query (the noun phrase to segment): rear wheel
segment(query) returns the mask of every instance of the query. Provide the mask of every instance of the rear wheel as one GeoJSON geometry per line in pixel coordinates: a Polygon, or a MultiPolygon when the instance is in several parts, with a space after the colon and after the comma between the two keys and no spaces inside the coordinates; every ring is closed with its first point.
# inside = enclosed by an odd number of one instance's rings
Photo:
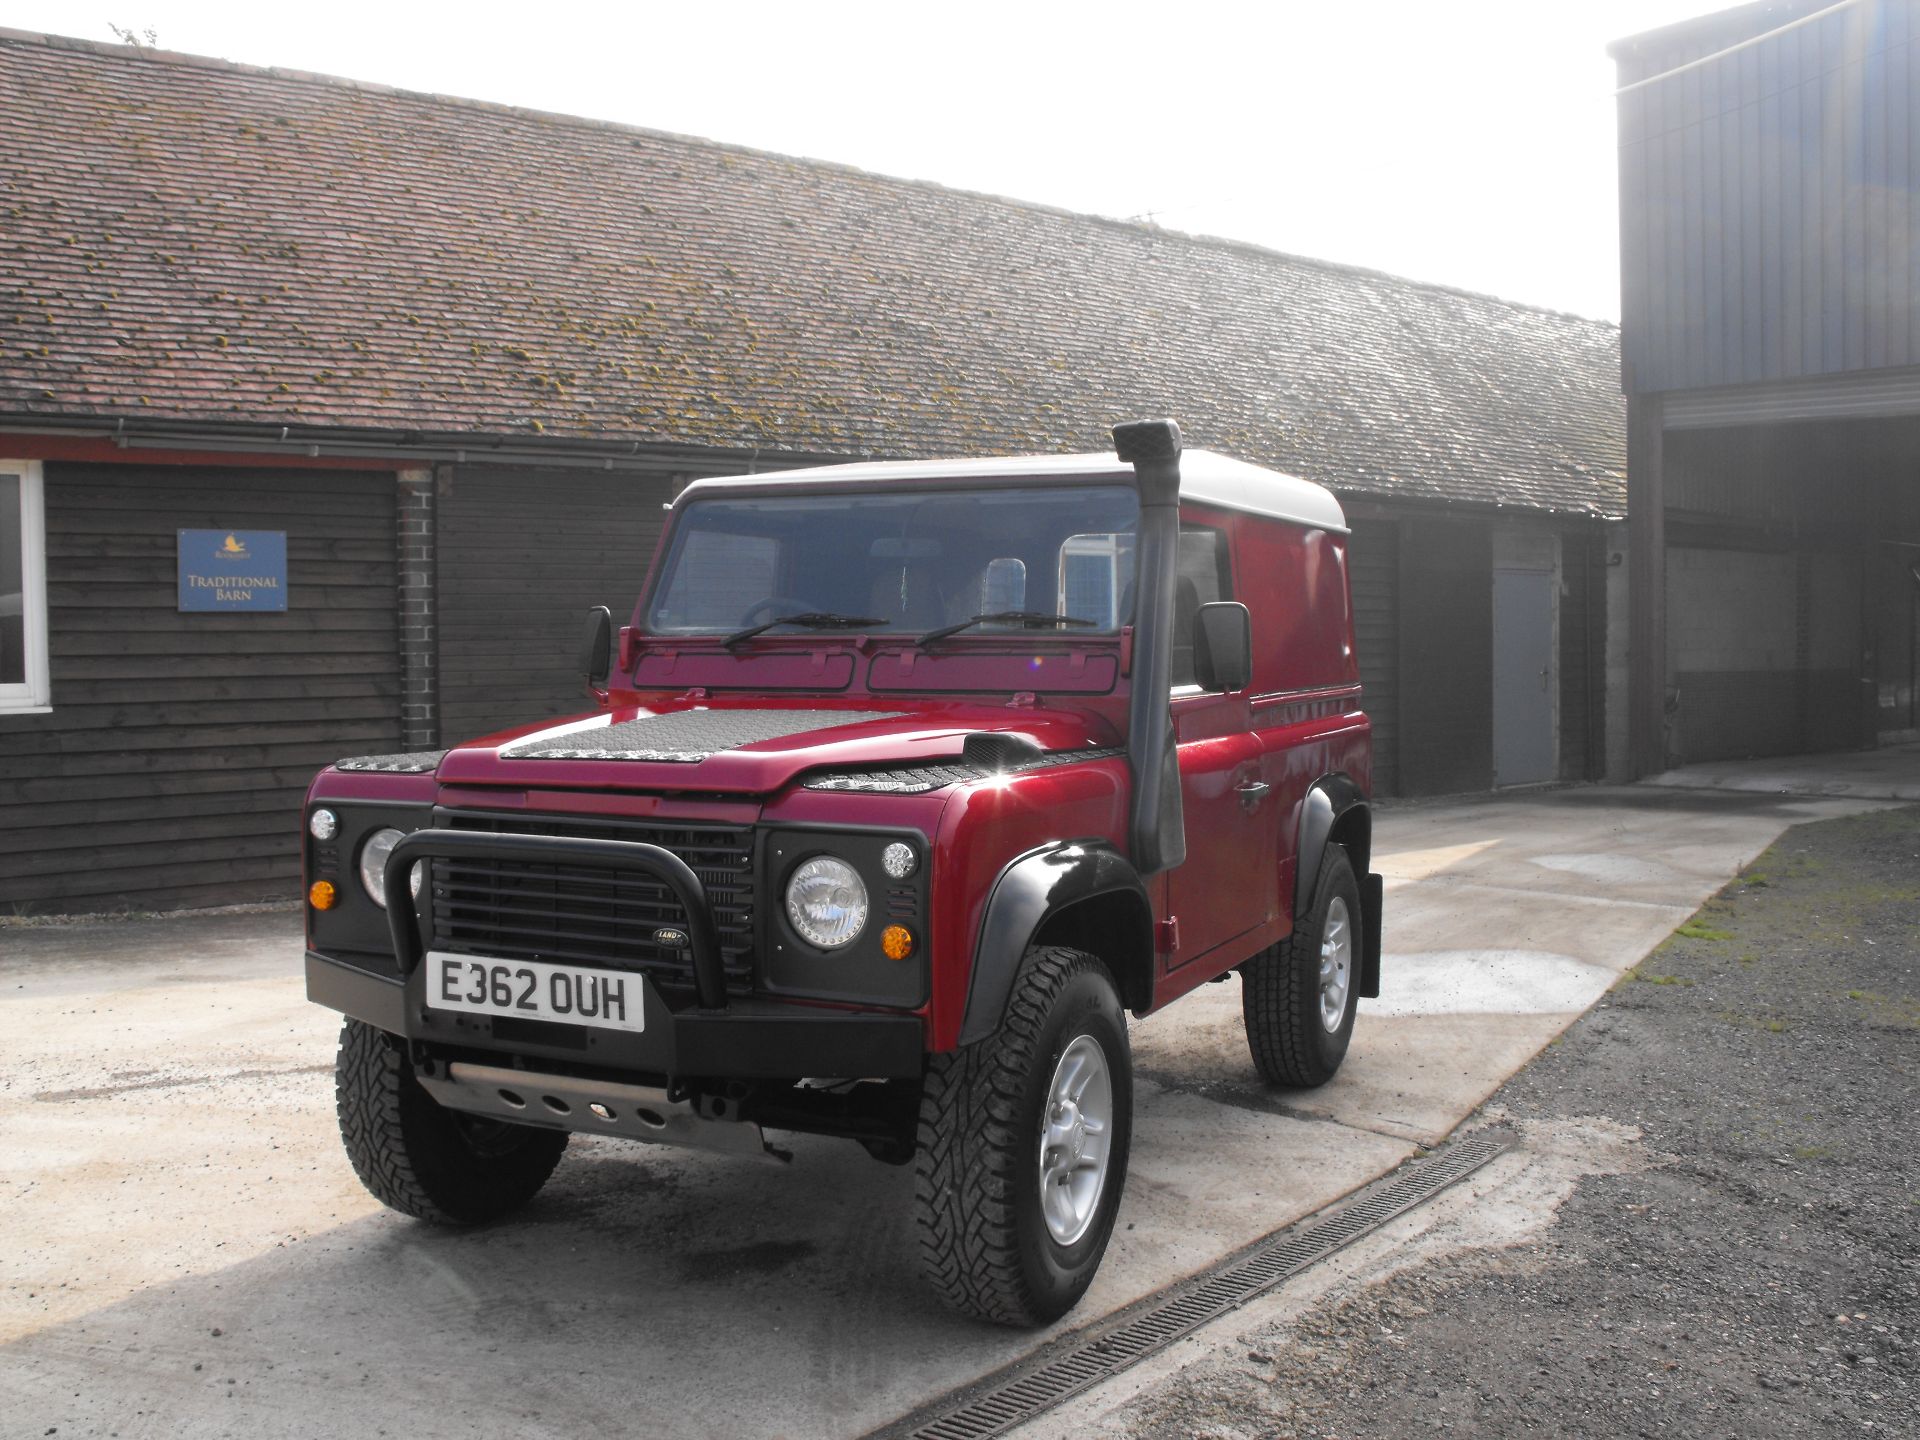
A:
{"type": "Polygon", "coordinates": [[[1289,936],[1242,966],[1243,1013],[1250,1052],[1260,1074],[1270,1085],[1309,1089],[1325,1083],[1338,1071],[1349,1046],[1357,1007],[1362,915],[1357,883],[1345,849],[1331,845],[1323,859],[1312,905],[1289,936]]]}
{"type": "Polygon", "coordinates": [[[934,1290],[953,1308],[981,1319],[1016,1326],[1044,1325],[1066,1313],[1087,1291],[1107,1247],[1124,1184],[1132,1121],[1132,1074],[1125,1022],[1111,977],[1097,957],[1050,946],[1027,952],[1001,1029],[992,1037],[930,1061],[919,1115],[915,1203],[923,1272],[934,1290]]]}
{"type": "Polygon", "coordinates": [[[418,1218],[452,1226],[496,1219],[526,1204],[548,1180],[569,1140],[567,1133],[466,1115],[440,1107],[417,1082],[404,1043],[365,1023],[349,1019],[343,1026],[336,1062],[336,1110],[345,1149],[364,1186],[388,1207],[418,1218]]]}

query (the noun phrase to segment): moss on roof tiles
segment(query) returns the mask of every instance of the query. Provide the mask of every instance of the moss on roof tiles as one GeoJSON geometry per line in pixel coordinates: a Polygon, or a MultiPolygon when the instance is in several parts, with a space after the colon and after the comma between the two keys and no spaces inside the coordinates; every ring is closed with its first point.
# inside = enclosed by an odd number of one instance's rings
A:
{"type": "Polygon", "coordinates": [[[111,47],[0,37],[0,96],[0,148],[20,161],[4,182],[13,218],[0,242],[0,294],[57,295],[64,352],[0,345],[0,385],[48,396],[40,411],[100,415],[150,400],[149,415],[194,418],[181,393],[267,381],[308,424],[568,435],[637,434],[689,443],[907,455],[1086,445],[1118,413],[1148,405],[1175,409],[1194,438],[1349,489],[1616,515],[1623,506],[1623,420],[1613,327],[1388,276],[684,138],[492,106],[111,47]],[[121,347],[111,372],[86,359],[101,342],[121,347]],[[182,285],[221,301],[181,303],[182,285]]]}

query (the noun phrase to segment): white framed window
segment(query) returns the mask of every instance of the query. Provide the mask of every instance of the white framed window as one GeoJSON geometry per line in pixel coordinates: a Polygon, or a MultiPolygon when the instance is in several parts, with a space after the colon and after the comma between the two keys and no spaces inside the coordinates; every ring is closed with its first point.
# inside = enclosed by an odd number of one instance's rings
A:
{"type": "Polygon", "coordinates": [[[50,709],[47,626],[44,503],[41,467],[39,461],[0,459],[0,715],[50,709]]]}

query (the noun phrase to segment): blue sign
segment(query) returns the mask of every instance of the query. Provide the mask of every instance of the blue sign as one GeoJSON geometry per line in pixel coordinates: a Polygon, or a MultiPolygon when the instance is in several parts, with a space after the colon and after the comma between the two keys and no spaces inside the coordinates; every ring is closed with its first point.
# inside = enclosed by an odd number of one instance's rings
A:
{"type": "Polygon", "coordinates": [[[182,530],[178,530],[178,610],[184,612],[285,611],[287,577],[286,532],[273,531],[182,530]]]}

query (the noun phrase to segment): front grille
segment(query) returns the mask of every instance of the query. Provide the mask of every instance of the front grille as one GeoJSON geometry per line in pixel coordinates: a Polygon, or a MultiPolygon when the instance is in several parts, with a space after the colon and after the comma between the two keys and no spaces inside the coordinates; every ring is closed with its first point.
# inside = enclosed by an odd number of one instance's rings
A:
{"type": "MultiPolygon", "coordinates": [[[[682,908],[666,884],[642,873],[577,863],[543,864],[438,857],[432,861],[432,944],[440,950],[640,971],[668,988],[692,988],[691,951],[653,944],[656,929],[687,925],[682,908]]],[[[609,818],[442,810],[435,812],[436,827],[456,830],[644,842],[670,850],[692,868],[706,889],[730,991],[743,991],[750,987],[754,928],[752,828],[747,827],[639,822],[609,818]]]]}

